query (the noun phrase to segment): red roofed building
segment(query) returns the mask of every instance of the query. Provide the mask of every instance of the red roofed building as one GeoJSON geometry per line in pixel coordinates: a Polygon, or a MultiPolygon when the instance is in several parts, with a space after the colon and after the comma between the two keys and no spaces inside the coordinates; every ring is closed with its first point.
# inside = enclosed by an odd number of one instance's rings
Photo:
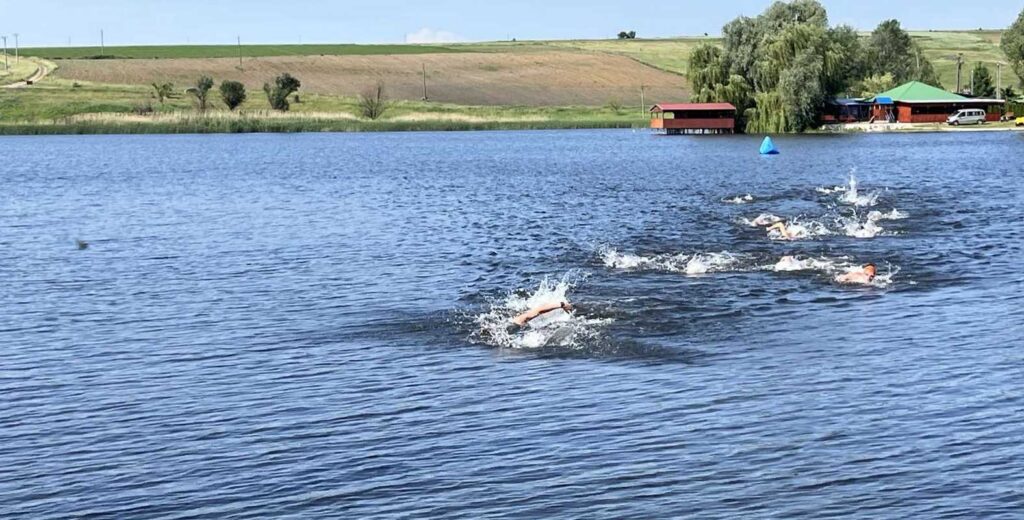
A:
{"type": "Polygon", "coordinates": [[[736,108],[728,103],[666,103],[654,105],[650,110],[651,116],[651,128],[670,135],[689,134],[710,134],[733,133],[735,129],[736,108]]]}

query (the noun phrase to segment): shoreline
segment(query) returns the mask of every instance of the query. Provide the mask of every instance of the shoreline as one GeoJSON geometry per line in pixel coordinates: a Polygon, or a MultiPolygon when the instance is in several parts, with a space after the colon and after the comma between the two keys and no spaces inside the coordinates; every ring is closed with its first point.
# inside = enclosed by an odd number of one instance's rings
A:
{"type": "Polygon", "coordinates": [[[273,118],[248,118],[230,119],[197,117],[186,121],[173,122],[119,121],[84,121],[65,123],[26,122],[22,123],[0,123],[0,136],[35,135],[78,135],[197,134],[330,132],[343,133],[438,131],[562,130],[587,129],[648,129],[632,121],[582,120],[465,121],[450,120],[424,121],[296,120],[273,118]]]}
{"type": "MultiPolygon", "coordinates": [[[[438,132],[556,130],[609,129],[650,130],[649,126],[638,120],[579,119],[575,120],[509,119],[479,120],[444,119],[415,121],[401,120],[368,121],[349,118],[292,118],[249,116],[227,118],[210,115],[194,115],[180,120],[132,117],[43,122],[36,121],[0,123],[0,136],[37,135],[120,135],[191,134],[270,133],[318,133],[415,132],[419,131],[438,132]]],[[[824,127],[801,134],[792,133],[783,135],[826,135],[922,133],[991,132],[1024,132],[1024,127],[1015,127],[1011,122],[968,127],[950,127],[939,124],[887,125],[877,127],[829,128],[824,127]]]]}

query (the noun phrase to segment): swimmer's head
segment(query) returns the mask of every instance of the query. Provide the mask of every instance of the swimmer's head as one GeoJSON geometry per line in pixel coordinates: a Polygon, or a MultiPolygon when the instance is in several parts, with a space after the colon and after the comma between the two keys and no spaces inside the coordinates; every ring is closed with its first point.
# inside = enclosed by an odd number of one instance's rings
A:
{"type": "Polygon", "coordinates": [[[560,303],[560,305],[561,309],[566,312],[570,313],[574,310],[574,306],[571,304],[565,301],[564,301],[560,303]]]}
{"type": "Polygon", "coordinates": [[[868,263],[863,266],[864,273],[868,275],[869,279],[873,279],[877,274],[877,269],[876,265],[872,263],[868,263]]]}

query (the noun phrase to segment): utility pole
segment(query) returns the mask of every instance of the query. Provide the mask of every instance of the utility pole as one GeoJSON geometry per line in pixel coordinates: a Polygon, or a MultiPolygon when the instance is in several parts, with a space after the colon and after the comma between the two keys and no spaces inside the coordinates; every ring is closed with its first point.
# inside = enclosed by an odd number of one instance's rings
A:
{"type": "Polygon", "coordinates": [[[18,33],[14,33],[13,35],[15,39],[15,49],[16,65],[21,63],[20,62],[20,58],[19,39],[19,35],[18,33]]]}
{"type": "Polygon", "coordinates": [[[101,42],[101,55],[105,55],[105,48],[104,33],[103,29],[100,30],[101,42]]]}
{"type": "Polygon", "coordinates": [[[239,65],[239,69],[242,69],[242,50],[240,40],[240,34],[237,38],[238,57],[239,65]]]}
{"type": "Polygon", "coordinates": [[[959,53],[957,56],[957,94],[962,93],[962,85],[961,74],[963,63],[963,54],[959,53]]]}
{"type": "Polygon", "coordinates": [[[640,86],[641,104],[641,115],[646,117],[647,110],[645,98],[645,85],[641,84],[640,86]]]}
{"type": "Polygon", "coordinates": [[[1001,69],[1003,65],[1003,62],[996,62],[997,68],[997,80],[996,99],[1002,99],[1001,74],[1001,69]]]}
{"type": "Polygon", "coordinates": [[[428,101],[427,80],[425,67],[425,63],[423,63],[422,66],[423,93],[422,101],[428,101]]]}
{"type": "Polygon", "coordinates": [[[4,65],[5,71],[9,70],[8,58],[7,53],[7,36],[5,35],[1,37],[3,41],[3,45],[4,65]]]}

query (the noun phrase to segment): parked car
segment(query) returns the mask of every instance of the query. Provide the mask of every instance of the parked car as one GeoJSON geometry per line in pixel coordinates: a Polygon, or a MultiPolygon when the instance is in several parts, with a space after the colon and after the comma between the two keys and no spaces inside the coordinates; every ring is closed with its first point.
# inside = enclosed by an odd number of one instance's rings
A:
{"type": "Polygon", "coordinates": [[[986,120],[986,114],[984,110],[978,109],[962,109],[948,117],[946,123],[957,126],[959,125],[984,124],[986,120]]]}
{"type": "Polygon", "coordinates": [[[1024,116],[1020,117],[1018,117],[1014,120],[1017,127],[1024,126],[1024,116]]]}

